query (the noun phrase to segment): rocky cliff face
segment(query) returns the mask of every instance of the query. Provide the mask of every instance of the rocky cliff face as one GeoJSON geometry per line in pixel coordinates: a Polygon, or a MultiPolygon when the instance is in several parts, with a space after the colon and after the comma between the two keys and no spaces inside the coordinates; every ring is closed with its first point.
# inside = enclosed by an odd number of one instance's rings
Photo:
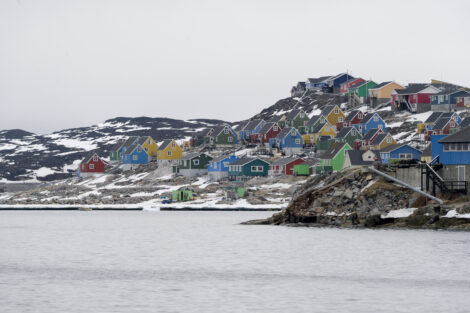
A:
{"type": "MultiPolygon", "coordinates": [[[[407,189],[386,181],[372,173],[365,173],[357,169],[337,173],[327,177],[317,176],[310,179],[297,190],[292,200],[286,209],[265,220],[250,221],[246,224],[267,224],[301,226],[369,227],[404,227],[427,228],[470,229],[470,219],[461,219],[445,216],[452,210],[462,214],[470,211],[470,205],[466,202],[448,203],[442,207],[433,201],[427,202],[424,197],[407,189]]],[[[465,201],[469,199],[459,199],[465,201]]]]}

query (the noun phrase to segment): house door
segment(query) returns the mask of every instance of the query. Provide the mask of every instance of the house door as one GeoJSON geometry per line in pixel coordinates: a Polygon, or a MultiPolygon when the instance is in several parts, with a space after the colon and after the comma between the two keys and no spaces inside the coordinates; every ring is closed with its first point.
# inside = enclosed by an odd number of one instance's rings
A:
{"type": "Polygon", "coordinates": [[[465,166],[457,166],[457,177],[458,181],[465,181],[465,166]]]}

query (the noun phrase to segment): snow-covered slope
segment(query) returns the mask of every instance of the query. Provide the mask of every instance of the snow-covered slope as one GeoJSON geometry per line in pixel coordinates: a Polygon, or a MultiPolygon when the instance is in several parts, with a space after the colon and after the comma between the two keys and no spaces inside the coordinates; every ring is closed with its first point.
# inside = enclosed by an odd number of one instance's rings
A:
{"type": "Polygon", "coordinates": [[[45,135],[38,135],[21,130],[6,130],[0,131],[0,182],[19,180],[33,181],[40,180],[51,180],[65,178],[74,175],[80,161],[88,151],[95,150],[106,157],[110,147],[120,140],[132,136],[139,136],[150,135],[158,142],[168,138],[179,139],[185,139],[206,127],[223,123],[223,121],[199,119],[185,121],[166,118],[150,118],[146,117],[132,118],[120,117],[108,120],[103,123],[87,127],[68,129],[45,135]]]}

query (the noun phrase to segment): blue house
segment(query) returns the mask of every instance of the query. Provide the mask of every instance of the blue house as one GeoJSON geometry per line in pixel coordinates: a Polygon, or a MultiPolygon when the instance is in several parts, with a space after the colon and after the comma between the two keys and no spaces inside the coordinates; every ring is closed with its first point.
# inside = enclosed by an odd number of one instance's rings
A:
{"type": "Polygon", "coordinates": [[[386,132],[386,124],[379,114],[375,113],[369,113],[364,116],[360,123],[352,125],[355,127],[360,131],[363,136],[368,133],[369,130],[374,129],[378,129],[383,131],[386,132]]]}
{"type": "Polygon", "coordinates": [[[266,122],[265,121],[261,119],[262,120],[255,120],[249,121],[246,125],[240,132],[240,138],[247,140],[251,140],[251,136],[257,134],[259,134],[259,132],[266,122]]]}
{"type": "Polygon", "coordinates": [[[456,190],[469,192],[470,172],[470,126],[469,126],[451,135],[432,135],[431,140],[432,144],[431,148],[432,150],[431,163],[436,163],[444,165],[438,172],[445,181],[447,181],[447,186],[448,188],[451,181],[450,187],[456,190]]]}
{"type": "Polygon", "coordinates": [[[285,127],[276,137],[269,140],[269,146],[272,148],[278,148],[282,150],[286,155],[291,155],[296,154],[301,152],[303,146],[302,141],[302,137],[298,130],[293,127],[285,127]]]}
{"type": "Polygon", "coordinates": [[[132,169],[140,165],[147,164],[149,161],[149,157],[147,153],[143,147],[139,144],[133,144],[133,145],[129,147],[123,155],[123,168],[126,170],[132,169]]]}
{"type": "Polygon", "coordinates": [[[456,107],[457,97],[461,97],[463,96],[470,95],[467,91],[461,90],[457,90],[454,88],[448,88],[438,93],[430,95],[431,107],[432,111],[450,111],[456,107]]]}
{"type": "Polygon", "coordinates": [[[314,91],[318,91],[323,89],[323,87],[328,86],[327,82],[326,81],[332,76],[321,76],[323,77],[313,78],[308,78],[306,82],[306,89],[309,90],[314,91]]]}
{"type": "Polygon", "coordinates": [[[130,147],[135,144],[136,144],[139,139],[139,136],[130,136],[124,143],[121,147],[121,154],[123,159],[124,157],[124,156],[129,147],[130,147]]]}
{"type": "Polygon", "coordinates": [[[214,181],[218,181],[224,178],[228,178],[229,163],[230,164],[240,159],[234,155],[223,155],[216,158],[212,159],[209,164],[208,169],[208,174],[210,179],[214,181]]]}
{"type": "Polygon", "coordinates": [[[380,156],[384,164],[388,164],[392,160],[420,160],[422,153],[420,150],[414,148],[407,144],[393,144],[395,145],[388,146],[380,150],[380,156]]]}
{"type": "Polygon", "coordinates": [[[322,90],[326,92],[332,92],[339,91],[340,87],[341,84],[349,80],[354,78],[354,77],[346,73],[342,73],[331,77],[326,80],[326,84],[323,86],[322,90]]]}

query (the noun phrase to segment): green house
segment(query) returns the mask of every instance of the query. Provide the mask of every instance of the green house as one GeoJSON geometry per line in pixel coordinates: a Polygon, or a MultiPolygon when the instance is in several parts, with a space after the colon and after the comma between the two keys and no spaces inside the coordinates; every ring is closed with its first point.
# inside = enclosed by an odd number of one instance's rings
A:
{"type": "Polygon", "coordinates": [[[308,116],[303,110],[299,109],[293,109],[286,117],[286,126],[296,128],[301,134],[305,134],[306,132],[306,125],[309,120],[308,116]]]}
{"type": "Polygon", "coordinates": [[[223,145],[233,145],[237,143],[238,141],[237,135],[233,129],[228,125],[219,125],[221,126],[216,126],[213,130],[210,135],[207,135],[204,139],[204,143],[208,144],[223,145]]]}
{"type": "Polygon", "coordinates": [[[313,172],[314,164],[315,164],[313,160],[305,160],[304,163],[294,165],[293,170],[293,175],[296,176],[310,176],[313,172]]]}
{"type": "Polygon", "coordinates": [[[193,199],[193,195],[191,190],[187,189],[183,189],[179,190],[176,190],[172,192],[172,201],[177,202],[190,201],[193,199]]]}
{"type": "Polygon", "coordinates": [[[252,158],[244,157],[230,164],[229,163],[228,175],[229,179],[233,181],[245,181],[258,176],[267,176],[269,170],[270,164],[262,159],[256,158],[252,158]]]}
{"type": "Polygon", "coordinates": [[[204,175],[208,173],[208,168],[209,162],[214,158],[204,153],[200,153],[194,152],[183,156],[178,162],[178,167],[176,171],[173,172],[178,172],[186,177],[192,177],[204,175]]]}
{"type": "Polygon", "coordinates": [[[361,83],[349,88],[348,92],[349,94],[354,93],[359,97],[361,98],[365,98],[369,96],[369,89],[371,89],[378,85],[373,81],[367,81],[365,82],[361,84],[361,83]]]}
{"type": "Polygon", "coordinates": [[[352,150],[352,147],[347,143],[336,142],[322,155],[320,163],[320,169],[323,170],[340,171],[342,170],[346,152],[346,150],[352,150]]]}
{"type": "Polygon", "coordinates": [[[363,138],[362,134],[354,127],[350,126],[352,127],[343,127],[337,134],[336,139],[335,137],[335,142],[345,142],[349,144],[349,146],[354,147],[355,142],[359,140],[362,140],[363,138]]]}
{"type": "Polygon", "coordinates": [[[123,141],[120,141],[113,146],[111,148],[109,152],[110,161],[121,161],[122,159],[122,152],[125,141],[126,140],[121,140],[123,141]]]}
{"type": "Polygon", "coordinates": [[[312,134],[315,128],[320,124],[324,124],[328,121],[326,117],[325,116],[320,114],[321,115],[315,115],[310,118],[306,123],[306,131],[308,134],[312,134]]]}

